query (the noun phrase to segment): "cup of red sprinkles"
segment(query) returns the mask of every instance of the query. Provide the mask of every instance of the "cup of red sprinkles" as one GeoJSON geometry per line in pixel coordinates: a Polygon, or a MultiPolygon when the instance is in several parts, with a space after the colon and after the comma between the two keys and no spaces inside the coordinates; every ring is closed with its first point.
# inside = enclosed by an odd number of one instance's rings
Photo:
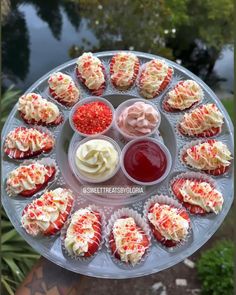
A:
{"type": "Polygon", "coordinates": [[[71,111],[69,118],[70,124],[73,130],[82,136],[91,137],[103,134],[107,132],[111,127],[113,123],[114,115],[114,109],[111,103],[105,99],[100,97],[88,97],[90,98],[83,99],[76,104],[74,106],[71,111]]]}

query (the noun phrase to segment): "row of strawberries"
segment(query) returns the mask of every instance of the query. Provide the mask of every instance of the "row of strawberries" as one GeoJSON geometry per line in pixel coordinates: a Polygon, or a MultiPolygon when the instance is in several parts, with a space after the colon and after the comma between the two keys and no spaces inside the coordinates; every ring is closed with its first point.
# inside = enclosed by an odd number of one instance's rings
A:
{"type": "MultiPolygon", "coordinates": [[[[167,247],[174,247],[186,241],[190,231],[191,225],[189,214],[184,207],[175,204],[172,199],[167,196],[154,196],[146,203],[148,207],[146,212],[144,209],[145,220],[140,222],[136,217],[138,213],[133,210],[128,209],[132,214],[123,214],[112,221],[112,217],[105,230],[103,221],[104,217],[100,210],[92,207],[83,208],[73,212],[74,196],[70,190],[62,188],[58,188],[54,190],[45,192],[40,198],[34,200],[24,208],[22,215],[22,225],[28,234],[34,236],[49,236],[54,235],[61,231],[61,236],[63,248],[71,257],[92,257],[100,248],[105,233],[108,237],[109,245],[111,253],[118,259],[129,264],[134,265],[140,261],[150,246],[150,239],[149,234],[144,225],[146,221],[150,228],[154,237],[158,242],[167,247]],[[108,227],[111,222],[113,227],[108,227]]],[[[172,191],[179,200],[183,201],[181,194],[181,187],[184,181],[193,180],[186,175],[186,178],[172,182],[172,191]]],[[[210,212],[202,210],[196,211],[196,206],[190,206],[184,202],[181,203],[191,211],[197,214],[206,214],[210,212]]],[[[199,180],[196,185],[202,182],[199,180]]],[[[116,212],[112,215],[116,217],[116,212]]]]}

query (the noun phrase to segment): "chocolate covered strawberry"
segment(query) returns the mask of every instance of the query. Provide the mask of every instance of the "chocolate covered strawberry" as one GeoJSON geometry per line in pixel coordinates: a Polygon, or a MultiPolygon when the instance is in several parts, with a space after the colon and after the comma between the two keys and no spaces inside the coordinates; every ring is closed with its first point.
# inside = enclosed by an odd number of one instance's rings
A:
{"type": "Polygon", "coordinates": [[[27,205],[23,211],[21,220],[23,228],[25,229],[27,233],[33,236],[43,235],[48,236],[53,235],[60,231],[67,219],[71,211],[73,204],[73,196],[71,191],[63,188],[57,188],[57,189],[50,191],[45,192],[40,198],[36,199],[31,203],[27,205]]]}
{"type": "Polygon", "coordinates": [[[110,71],[111,81],[113,85],[117,88],[121,90],[125,90],[131,87],[134,83],[136,79],[139,72],[139,69],[140,65],[138,57],[132,53],[123,52],[119,52],[112,57],[110,64],[110,71]]]}
{"type": "Polygon", "coordinates": [[[190,112],[185,114],[178,126],[179,131],[185,136],[206,137],[210,137],[219,134],[221,130],[223,123],[223,116],[215,104],[206,104],[202,105],[190,112]]]}
{"type": "Polygon", "coordinates": [[[102,226],[101,217],[100,213],[93,209],[89,207],[77,210],[72,216],[63,241],[66,250],[70,256],[90,257],[94,255],[98,250],[102,240],[102,226]]]}
{"type": "Polygon", "coordinates": [[[204,97],[203,91],[199,84],[193,80],[186,80],[182,81],[179,81],[173,88],[173,89],[168,92],[163,102],[163,109],[169,112],[175,112],[180,111],[187,110],[194,106],[196,104],[203,100],[203,95],[204,97]]]}
{"type": "Polygon", "coordinates": [[[7,136],[5,140],[4,147],[4,151],[8,156],[9,158],[16,159],[20,160],[30,158],[39,155],[43,153],[49,153],[53,148],[55,144],[55,140],[52,134],[46,131],[34,128],[28,128],[21,126],[23,127],[18,127],[11,131],[7,136]]]}
{"type": "Polygon", "coordinates": [[[6,189],[9,196],[14,196],[19,195],[23,197],[30,197],[41,190],[47,186],[48,182],[54,179],[56,172],[56,166],[52,164],[44,164],[36,161],[30,164],[23,164],[14,170],[9,173],[6,183],[7,187],[6,189]]]}
{"type": "Polygon", "coordinates": [[[109,243],[112,254],[118,259],[126,263],[133,265],[137,264],[142,258],[146,252],[150,245],[149,239],[144,231],[135,221],[132,217],[125,216],[120,218],[115,221],[111,232],[109,238],[109,243]]]}
{"type": "Polygon", "coordinates": [[[228,171],[232,159],[231,154],[227,146],[223,142],[212,139],[210,139],[205,141],[199,142],[195,144],[194,143],[182,151],[181,156],[184,163],[188,166],[215,176],[221,175],[228,171]]]}
{"type": "Polygon", "coordinates": [[[90,53],[85,53],[79,57],[77,61],[76,72],[78,79],[90,90],[91,94],[97,96],[101,96],[103,93],[106,85],[105,78],[105,70],[104,66],[100,60],[100,59],[93,55],[93,54],[89,52],[90,53]]]}
{"type": "Polygon", "coordinates": [[[168,65],[164,60],[154,59],[153,59],[144,65],[139,78],[139,86],[140,92],[145,98],[150,99],[151,99],[158,95],[163,91],[164,91],[169,84],[172,78],[173,74],[173,68],[169,66],[168,65]]]}
{"type": "Polygon", "coordinates": [[[217,214],[221,211],[224,199],[222,195],[211,183],[204,179],[190,178],[180,178],[175,179],[171,185],[171,190],[178,200],[182,202],[185,207],[193,214],[204,215],[208,213],[213,212],[217,214]]]}
{"type": "Polygon", "coordinates": [[[21,117],[27,124],[46,126],[54,126],[58,125],[63,122],[63,116],[60,112],[57,106],[53,103],[41,97],[41,95],[34,93],[30,93],[23,95],[19,98],[18,105],[18,110],[21,117]]]}
{"type": "Polygon", "coordinates": [[[50,75],[48,82],[50,95],[60,103],[68,107],[70,107],[74,105],[78,100],[80,96],[80,93],[73,80],[70,76],[60,72],[57,72],[50,75]]]}
{"type": "Polygon", "coordinates": [[[150,227],[154,236],[156,240],[162,244],[167,247],[173,247],[185,240],[188,234],[190,227],[190,219],[186,211],[182,208],[178,208],[171,205],[159,203],[157,201],[155,204],[151,205],[148,211],[148,219],[150,227]]]}

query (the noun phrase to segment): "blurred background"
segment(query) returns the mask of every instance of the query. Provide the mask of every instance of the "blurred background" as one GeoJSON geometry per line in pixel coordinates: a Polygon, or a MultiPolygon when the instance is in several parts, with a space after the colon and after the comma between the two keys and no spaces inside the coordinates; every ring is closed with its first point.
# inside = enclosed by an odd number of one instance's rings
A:
{"type": "MultiPolygon", "coordinates": [[[[179,63],[203,79],[216,93],[232,116],[233,112],[233,49],[233,0],[227,0],[122,0],[103,1],[89,0],[21,0],[1,0],[2,36],[2,111],[1,124],[3,124],[8,114],[20,95],[33,83],[43,75],[53,68],[73,58],[77,57],[85,51],[100,51],[120,49],[141,51],[159,55],[179,63]]],[[[97,280],[86,279],[84,284],[86,293],[106,294],[104,290],[110,290],[114,294],[126,294],[127,290],[133,294],[186,294],[199,294],[230,295],[233,291],[232,265],[233,247],[230,241],[234,227],[231,212],[219,230],[207,244],[190,259],[193,263],[191,268],[187,263],[183,263],[161,273],[140,279],[128,280],[126,285],[123,281],[112,280],[107,282],[103,279],[99,285],[97,280]],[[176,280],[179,276],[187,281],[187,287],[176,285],[176,280]],[[217,275],[224,281],[216,287],[217,275]],[[209,247],[212,252],[205,252],[209,247]],[[219,258],[210,260],[215,256],[219,258]]],[[[5,294],[14,294],[16,288],[39,257],[17,234],[2,210],[3,228],[2,226],[3,270],[2,282],[5,294]]]]}

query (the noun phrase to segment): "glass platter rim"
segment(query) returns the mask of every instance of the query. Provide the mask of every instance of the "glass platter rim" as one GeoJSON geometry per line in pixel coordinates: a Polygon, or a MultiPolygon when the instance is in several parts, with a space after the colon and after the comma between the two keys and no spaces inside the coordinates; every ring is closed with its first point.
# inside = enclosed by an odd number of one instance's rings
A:
{"type": "MultiPolygon", "coordinates": [[[[115,278],[119,279],[136,277],[148,275],[162,270],[174,265],[178,263],[193,253],[206,243],[206,242],[215,232],[223,221],[227,214],[233,202],[233,198],[231,198],[231,202],[221,221],[218,221],[217,225],[214,231],[211,232],[210,230],[206,231],[206,239],[200,242],[198,241],[193,245],[185,250],[184,251],[184,257],[179,255],[178,259],[171,260],[167,265],[149,270],[147,274],[139,273],[139,269],[137,269],[135,274],[130,275],[125,271],[123,275],[115,276],[108,276],[100,275],[96,274],[96,277],[105,278],[115,278]]],[[[233,145],[233,125],[231,120],[228,114],[223,105],[212,90],[201,79],[191,72],[185,68],[178,64],[167,59],[153,54],[136,51],[122,50],[122,51],[132,52],[141,58],[159,58],[166,61],[175,68],[188,75],[192,77],[214,98],[221,107],[224,113],[225,118],[229,127],[229,133],[230,139],[233,145]]],[[[7,203],[6,198],[2,198],[2,202],[3,206],[6,210],[8,216],[12,223],[15,228],[26,241],[38,252],[42,255],[56,264],[62,267],[78,273],[84,274],[90,276],[94,276],[93,273],[86,272],[80,270],[79,272],[75,270],[70,268],[68,264],[68,259],[66,262],[67,265],[61,262],[57,261],[57,257],[52,257],[50,253],[48,254],[37,248],[37,240],[33,240],[32,244],[32,238],[25,233],[20,232],[16,225],[14,221],[15,217],[8,215],[7,203]]],[[[52,73],[58,70],[72,65],[76,63],[77,57],[64,63],[51,70],[41,77],[24,92],[28,93],[32,91],[32,89],[36,89],[41,82],[52,73]]],[[[121,50],[115,50],[113,51],[106,51],[95,53],[93,54],[98,57],[110,57],[121,50]]],[[[4,134],[7,127],[8,122],[12,116],[16,111],[16,103],[6,121],[2,130],[2,135],[4,134]]],[[[2,193],[4,193],[4,188],[2,185],[2,193]]],[[[233,176],[233,170],[232,172],[232,178],[233,176]]]]}

